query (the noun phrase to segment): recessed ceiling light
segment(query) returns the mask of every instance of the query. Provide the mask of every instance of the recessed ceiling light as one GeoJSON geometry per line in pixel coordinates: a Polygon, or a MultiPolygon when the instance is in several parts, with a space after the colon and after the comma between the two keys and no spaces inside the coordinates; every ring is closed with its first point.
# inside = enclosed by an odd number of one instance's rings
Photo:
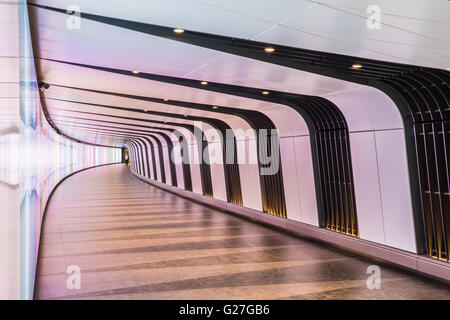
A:
{"type": "Polygon", "coordinates": [[[206,85],[209,83],[206,81],[201,81],[201,83],[200,81],[201,85],[206,85]]]}
{"type": "Polygon", "coordinates": [[[265,50],[265,52],[271,53],[275,51],[275,48],[271,47],[267,47],[263,50],[265,50]]]}
{"type": "Polygon", "coordinates": [[[269,93],[269,91],[262,91],[263,96],[264,95],[268,95],[269,93]]]}
{"type": "Polygon", "coordinates": [[[167,120],[163,122],[165,123],[169,122],[167,121],[167,120]]]}
{"type": "Polygon", "coordinates": [[[175,33],[180,34],[184,33],[184,29],[178,28],[177,28],[172,31],[175,33]]]}
{"type": "Polygon", "coordinates": [[[218,106],[214,106],[211,108],[215,109],[218,109],[218,106]]]}
{"type": "Polygon", "coordinates": [[[170,100],[168,99],[162,99],[167,102],[168,101],[170,100]]]}
{"type": "Polygon", "coordinates": [[[139,71],[132,71],[133,74],[139,74],[139,71]]]}
{"type": "Polygon", "coordinates": [[[358,69],[362,68],[362,65],[360,64],[353,64],[352,67],[352,69],[358,69]]]}

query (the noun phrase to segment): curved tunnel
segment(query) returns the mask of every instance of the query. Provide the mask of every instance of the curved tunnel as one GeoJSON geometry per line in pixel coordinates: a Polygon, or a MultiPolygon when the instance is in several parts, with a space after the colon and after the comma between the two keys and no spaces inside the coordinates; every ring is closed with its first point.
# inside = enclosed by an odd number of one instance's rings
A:
{"type": "MultiPolygon", "coordinates": [[[[90,182],[100,189],[88,187],[108,213],[118,211],[121,215],[136,214],[123,208],[144,207],[162,218],[138,216],[150,224],[139,226],[130,219],[130,228],[158,228],[152,224],[157,220],[170,234],[172,218],[187,228],[186,234],[199,232],[201,237],[212,235],[213,239],[253,237],[244,233],[215,233],[226,228],[249,228],[265,239],[250,241],[249,247],[264,247],[272,239],[279,246],[301,245],[275,233],[274,229],[255,229],[235,218],[218,218],[217,227],[211,211],[231,213],[298,236],[310,238],[424,274],[449,281],[450,255],[449,101],[450,97],[448,64],[427,59],[425,39],[417,58],[401,46],[394,46],[392,54],[380,51],[376,42],[355,46],[307,32],[300,17],[310,18],[314,12],[325,15],[326,9],[362,24],[343,7],[285,5],[300,15],[277,17],[275,12],[266,12],[256,19],[235,3],[215,5],[197,4],[203,11],[194,24],[187,17],[177,20],[159,4],[155,4],[155,14],[110,8],[104,12],[102,5],[81,1],[84,9],[76,14],[83,26],[79,29],[60,29],[71,15],[61,3],[35,0],[23,5],[25,31],[21,31],[30,42],[20,66],[28,66],[32,73],[19,76],[21,84],[32,84],[22,93],[21,129],[22,136],[42,135],[58,150],[48,149],[48,156],[55,155],[57,165],[51,185],[39,184],[66,199],[72,180],[77,191],[82,184],[74,173],[96,166],[121,163],[126,165],[92,169],[79,174],[89,179],[88,171],[99,178],[90,182]],[[205,18],[208,13],[221,16],[236,13],[236,22],[241,28],[218,29],[215,23],[205,18]],[[101,201],[102,197],[118,202],[116,208],[101,201]],[[103,189],[114,193],[119,190],[113,199],[103,189]],[[132,204],[133,197],[143,204],[132,204]],[[131,196],[127,201],[127,185],[131,196]],[[184,217],[183,209],[191,213],[184,217]]],[[[27,276],[28,297],[34,289],[34,281],[41,278],[36,272],[46,235],[44,213],[55,209],[45,190],[40,209],[24,209],[33,199],[23,202],[21,211],[38,212],[37,245],[27,276]]],[[[168,235],[169,241],[158,246],[182,246],[168,235]]],[[[231,240],[223,246],[230,250],[238,240],[231,240]]],[[[196,239],[195,250],[201,250],[202,240],[196,239]]],[[[405,29],[385,25],[402,34],[405,29]]],[[[81,191],[84,200],[95,201],[81,191]]],[[[284,267],[290,264],[287,259],[280,262],[284,267]]],[[[369,34],[361,33],[361,38],[370,39],[369,34]]],[[[123,237],[135,237],[125,231],[123,237]]],[[[188,4],[176,1],[182,8],[188,4]]]]}

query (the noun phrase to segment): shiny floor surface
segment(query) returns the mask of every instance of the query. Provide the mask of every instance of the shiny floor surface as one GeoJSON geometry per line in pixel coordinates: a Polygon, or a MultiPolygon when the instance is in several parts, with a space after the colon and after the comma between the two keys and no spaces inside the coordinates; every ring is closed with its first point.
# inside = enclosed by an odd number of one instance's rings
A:
{"type": "Polygon", "coordinates": [[[155,188],[135,178],[124,165],[112,165],[87,170],[70,177],[58,187],[52,198],[44,221],[36,283],[35,298],[40,299],[289,299],[450,299],[450,288],[446,285],[345,252],[301,238],[291,236],[228,214],[205,207],[155,188]],[[367,267],[377,264],[381,269],[381,288],[370,290],[367,286],[367,267]],[[78,284],[81,289],[68,289],[78,284]],[[68,267],[74,274],[66,273],[68,267]]]}

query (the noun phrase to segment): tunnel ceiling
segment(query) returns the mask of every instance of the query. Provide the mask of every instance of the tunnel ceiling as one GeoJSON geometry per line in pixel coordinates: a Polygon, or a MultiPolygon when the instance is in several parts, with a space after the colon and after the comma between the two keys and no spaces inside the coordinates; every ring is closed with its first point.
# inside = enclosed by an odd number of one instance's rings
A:
{"type": "MultiPolygon", "coordinates": [[[[108,145],[122,146],[127,137],[105,127],[106,123],[116,122],[115,128],[131,128],[151,122],[154,130],[176,128],[181,124],[193,124],[191,117],[219,118],[232,127],[249,127],[248,123],[241,117],[221,112],[225,107],[257,111],[273,117],[276,126],[280,128],[283,119],[277,119],[276,113],[283,114],[285,123],[280,134],[296,135],[305,127],[300,116],[285,105],[271,100],[207,90],[208,85],[195,87],[141,78],[131,71],[253,88],[259,92],[266,90],[325,97],[355,89],[362,85],[215,50],[83,18],[79,27],[67,28],[68,14],[29,4],[36,63],[40,80],[51,85],[42,96],[42,101],[50,119],[60,131],[80,141],[108,145]],[[129,72],[125,74],[113,73],[64,62],[112,68],[129,72]],[[203,109],[184,107],[170,101],[201,104],[212,107],[203,109]],[[108,94],[114,92],[157,99],[151,102],[138,99],[108,94]]],[[[107,3],[87,1],[76,1],[83,14],[91,14],[216,35],[239,38],[266,43],[399,63],[449,69],[450,53],[449,28],[445,21],[449,14],[447,0],[435,1],[431,11],[424,1],[411,5],[411,1],[382,1],[383,18],[381,29],[374,32],[366,27],[368,1],[238,1],[111,1],[107,3]]],[[[29,3],[67,10],[72,5],[72,1],[29,1],[29,3]]]]}

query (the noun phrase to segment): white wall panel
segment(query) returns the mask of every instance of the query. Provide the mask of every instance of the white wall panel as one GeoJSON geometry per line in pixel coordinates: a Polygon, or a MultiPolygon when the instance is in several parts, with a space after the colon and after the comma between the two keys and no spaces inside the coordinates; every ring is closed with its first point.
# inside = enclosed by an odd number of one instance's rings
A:
{"type": "Polygon", "coordinates": [[[282,173],[284,185],[284,191],[285,195],[286,205],[287,218],[297,221],[302,221],[301,216],[301,206],[300,204],[302,195],[301,194],[298,185],[298,181],[296,163],[296,157],[294,143],[294,138],[291,137],[287,138],[280,138],[280,153],[281,159],[282,173]]]}
{"type": "Polygon", "coordinates": [[[385,94],[377,89],[366,87],[359,87],[325,96],[338,106],[346,118],[350,133],[350,144],[355,187],[355,197],[360,235],[361,238],[406,250],[416,252],[415,238],[411,198],[403,123],[399,110],[391,99],[385,94]]]}
{"type": "MultiPolygon", "coordinates": [[[[240,172],[241,184],[243,201],[243,205],[246,207],[261,211],[262,211],[262,207],[261,188],[260,183],[259,168],[257,163],[252,163],[245,159],[240,158],[243,154],[242,152],[238,154],[238,160],[240,172]]],[[[237,149],[240,150],[244,149],[246,154],[247,153],[257,147],[254,140],[237,140],[237,149]]]]}
{"type": "MultiPolygon", "coordinates": [[[[164,166],[166,178],[166,183],[170,185],[172,185],[172,179],[170,167],[169,153],[167,145],[163,145],[162,149],[163,151],[163,156],[164,166]]],[[[164,140],[163,138],[162,140],[164,140]]]]}
{"type": "Polygon", "coordinates": [[[144,154],[151,150],[149,150],[149,146],[148,142],[143,139],[143,140],[141,143],[141,144],[143,148],[143,153],[142,157],[144,170],[146,178],[147,177],[149,177],[149,172],[148,170],[149,166],[147,166],[148,163],[146,154],[144,154]]]}
{"type": "Polygon", "coordinates": [[[383,221],[383,217],[378,172],[377,156],[374,132],[358,132],[350,134],[350,142],[352,147],[351,151],[353,167],[354,185],[357,215],[360,238],[376,242],[381,244],[385,244],[385,239],[383,221]]]}
{"type": "Polygon", "coordinates": [[[156,166],[157,176],[157,181],[162,182],[161,167],[159,156],[159,150],[155,143],[153,148],[154,150],[156,166]]]}
{"type": "Polygon", "coordinates": [[[300,212],[302,213],[301,218],[302,222],[317,226],[319,225],[318,218],[318,213],[314,180],[314,175],[312,161],[312,156],[309,136],[302,136],[300,137],[295,137],[294,142],[297,166],[299,193],[301,197],[300,206],[301,204],[300,212]]]}
{"type": "MultiPolygon", "coordinates": [[[[213,193],[213,198],[219,199],[227,202],[226,188],[224,170],[223,152],[222,145],[222,141],[227,137],[221,137],[221,132],[211,126],[207,124],[202,124],[202,128],[204,133],[204,137],[208,143],[208,155],[210,167],[212,187],[213,193]]],[[[203,156],[203,161],[205,159],[204,154],[203,156]]]]}
{"type": "MultiPolygon", "coordinates": [[[[175,141],[173,141],[173,158],[172,158],[175,163],[177,179],[177,186],[180,188],[184,189],[184,184],[183,167],[182,162],[178,161],[177,156],[181,158],[180,153],[180,147],[179,142],[175,141]]],[[[169,156],[172,157],[172,155],[169,156]]]]}
{"type": "MultiPolygon", "coordinates": [[[[156,180],[161,182],[161,174],[160,176],[161,169],[160,167],[158,145],[155,138],[148,136],[146,137],[152,142],[153,146],[153,150],[155,157],[156,172],[157,176],[154,176],[152,179],[156,180]]],[[[149,165],[150,172],[153,173],[153,164],[152,149],[151,145],[147,142],[148,146],[148,159],[150,164],[149,165]]]]}
{"type": "Polygon", "coordinates": [[[383,131],[375,133],[377,150],[383,213],[386,245],[413,252],[417,252],[416,246],[411,197],[409,188],[405,188],[404,181],[409,181],[406,159],[406,150],[405,139],[403,130],[393,130],[389,131],[383,131]]]}
{"type": "Polygon", "coordinates": [[[223,158],[222,145],[220,141],[216,142],[212,142],[208,144],[208,151],[210,159],[210,166],[212,183],[213,193],[213,198],[225,201],[227,201],[226,188],[224,171],[223,158]]]}
{"type": "Polygon", "coordinates": [[[192,182],[192,191],[199,194],[203,194],[202,187],[200,170],[199,159],[199,153],[197,144],[196,143],[194,144],[189,144],[189,152],[190,166],[192,182]]]}

